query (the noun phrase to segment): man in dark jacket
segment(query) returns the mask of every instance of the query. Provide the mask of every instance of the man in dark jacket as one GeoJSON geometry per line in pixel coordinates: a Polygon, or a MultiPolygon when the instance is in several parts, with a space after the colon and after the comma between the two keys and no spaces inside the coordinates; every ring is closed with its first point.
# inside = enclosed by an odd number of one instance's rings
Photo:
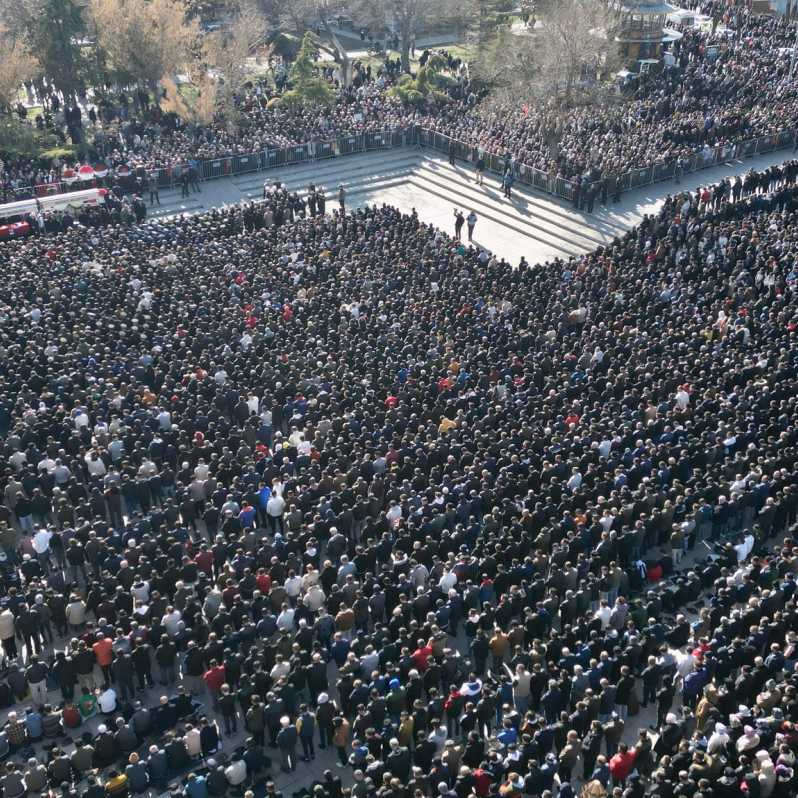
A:
{"type": "Polygon", "coordinates": [[[120,653],[113,662],[111,668],[113,681],[118,685],[121,700],[125,701],[131,700],[135,697],[134,678],[135,668],[132,656],[128,653],[120,653]]]}
{"type": "Polygon", "coordinates": [[[277,743],[281,757],[281,769],[285,772],[294,771],[296,768],[296,747],[298,736],[296,728],[292,725],[288,716],[283,716],[280,720],[281,728],[277,735],[277,743]]]}
{"type": "Polygon", "coordinates": [[[56,654],[51,670],[52,674],[58,685],[65,701],[70,701],[74,698],[75,686],[77,682],[77,677],[75,664],[71,657],[67,657],[64,651],[59,651],[56,654]]]}

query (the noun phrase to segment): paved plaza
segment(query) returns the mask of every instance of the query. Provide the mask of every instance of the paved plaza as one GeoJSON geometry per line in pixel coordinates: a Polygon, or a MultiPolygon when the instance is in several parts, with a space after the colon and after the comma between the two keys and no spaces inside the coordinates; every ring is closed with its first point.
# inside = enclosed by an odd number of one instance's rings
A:
{"type": "Polygon", "coordinates": [[[474,243],[516,264],[523,256],[530,264],[590,251],[633,228],[645,215],[656,212],[666,196],[678,190],[691,190],[752,169],[761,170],[790,158],[790,150],[783,150],[744,160],[736,160],[684,176],[679,186],[672,181],[655,184],[625,193],[618,204],[596,205],[594,214],[577,210],[569,203],[516,182],[512,200],[504,199],[498,176],[487,173],[482,187],[476,185],[473,165],[460,161],[452,168],[447,159],[433,150],[408,147],[317,161],[203,182],[202,192],[181,200],[178,190],[161,191],[162,207],[152,209],[151,217],[163,217],[178,213],[191,213],[262,197],[264,183],[279,182],[303,195],[310,183],[327,188],[328,208],[335,207],[339,184],[346,188],[348,207],[386,203],[408,213],[415,209],[421,220],[453,234],[455,208],[477,213],[474,243]]]}

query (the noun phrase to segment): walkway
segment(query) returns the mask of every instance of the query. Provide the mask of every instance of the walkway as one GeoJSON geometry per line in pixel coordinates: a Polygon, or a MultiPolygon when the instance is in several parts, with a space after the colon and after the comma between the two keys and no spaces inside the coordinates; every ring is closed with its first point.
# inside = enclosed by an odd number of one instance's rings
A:
{"type": "Polygon", "coordinates": [[[620,203],[596,207],[594,214],[575,210],[569,203],[516,183],[511,202],[503,198],[497,175],[485,176],[484,187],[476,186],[472,166],[460,161],[454,168],[434,150],[410,147],[336,158],[204,182],[202,192],[181,200],[179,190],[161,191],[162,208],[156,208],[150,216],[161,217],[178,213],[191,213],[261,197],[264,182],[280,181],[291,190],[304,193],[309,183],[326,187],[329,208],[333,207],[340,183],[348,190],[348,207],[387,203],[409,213],[415,207],[421,220],[453,233],[453,209],[474,210],[478,217],[474,243],[516,264],[523,255],[530,264],[583,253],[610,242],[637,224],[647,214],[655,213],[665,197],[678,189],[691,189],[754,169],[761,170],[788,159],[792,153],[787,149],[745,160],[736,160],[686,176],[678,186],[671,181],[637,189],[623,195],[620,203]]]}

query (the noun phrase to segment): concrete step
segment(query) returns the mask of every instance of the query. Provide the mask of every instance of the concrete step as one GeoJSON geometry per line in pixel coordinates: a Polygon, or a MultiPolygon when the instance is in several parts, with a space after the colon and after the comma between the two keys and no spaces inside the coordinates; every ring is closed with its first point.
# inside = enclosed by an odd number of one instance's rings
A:
{"type": "Polygon", "coordinates": [[[569,256],[583,254],[594,247],[583,245],[568,239],[556,231],[532,223],[522,224],[517,216],[508,214],[476,200],[463,201],[463,195],[456,190],[438,181],[434,183],[422,174],[411,177],[410,182],[421,191],[426,191],[446,201],[451,202],[453,206],[474,210],[478,217],[483,217],[509,230],[550,247],[563,255],[569,256]]]}
{"type": "Polygon", "coordinates": [[[189,198],[187,199],[164,197],[164,192],[160,192],[161,206],[148,207],[148,218],[161,218],[167,216],[178,215],[182,213],[191,214],[207,210],[206,206],[189,198]]]}
{"type": "MultiPolygon", "coordinates": [[[[359,180],[347,183],[347,206],[352,207],[358,207],[366,203],[376,192],[407,184],[408,180],[408,171],[398,170],[394,173],[377,179],[370,176],[364,175],[359,180]]],[[[162,198],[162,206],[153,208],[148,213],[148,218],[164,218],[185,213],[190,214],[209,210],[204,205],[197,203],[181,203],[177,200],[165,203],[162,198]]],[[[243,193],[236,202],[246,202],[250,200],[261,201],[262,193],[259,189],[257,192],[243,193]]],[[[334,192],[329,192],[327,203],[327,211],[338,207],[337,196],[334,192]]]]}
{"type": "MultiPolygon", "coordinates": [[[[285,185],[306,187],[309,182],[322,184],[326,181],[346,184],[347,175],[357,175],[365,172],[372,173],[376,172],[374,153],[368,153],[370,157],[350,156],[340,156],[335,158],[295,164],[237,176],[232,179],[232,183],[243,190],[251,190],[255,187],[262,188],[264,181],[280,180],[285,185]]],[[[384,151],[384,157],[379,159],[380,169],[392,169],[399,165],[414,165],[420,160],[418,151],[414,148],[403,148],[384,151]]]]}
{"type": "Polygon", "coordinates": [[[582,254],[591,249],[563,239],[559,235],[554,235],[548,230],[533,225],[525,226],[518,224],[516,219],[510,217],[505,213],[499,213],[477,202],[471,202],[466,205],[462,201],[462,196],[448,189],[437,185],[433,186],[428,180],[418,177],[413,177],[410,182],[421,191],[425,191],[441,199],[451,203],[453,207],[459,207],[476,210],[478,217],[486,219],[517,234],[550,247],[562,255],[569,256],[582,254]]]}
{"type": "MultiPolygon", "coordinates": [[[[378,191],[406,185],[410,182],[408,176],[403,176],[393,180],[389,180],[383,183],[370,185],[365,183],[356,187],[347,193],[347,201],[348,207],[360,207],[367,204],[372,204],[374,194],[378,191]]],[[[337,200],[334,206],[337,207],[337,200]]]]}
{"type": "MultiPolygon", "coordinates": [[[[522,196],[530,211],[559,218],[572,224],[576,214],[584,220],[584,225],[594,233],[610,239],[627,231],[628,227],[619,222],[615,222],[599,215],[576,210],[572,205],[561,199],[517,181],[513,187],[513,197],[522,196]]],[[[462,181],[464,177],[473,182],[474,168],[459,161],[456,167],[452,167],[447,160],[436,157],[427,157],[424,164],[430,168],[455,175],[462,181]]],[[[485,186],[496,190],[502,198],[501,182],[498,176],[491,172],[486,172],[484,179],[485,186]]],[[[597,204],[596,208],[602,208],[597,204]]]]}
{"type": "MultiPolygon", "coordinates": [[[[410,167],[387,171],[378,175],[362,174],[341,181],[345,187],[348,198],[357,192],[373,192],[407,182],[412,171],[410,167]]],[[[337,183],[326,187],[326,195],[328,208],[331,203],[337,204],[337,183]]],[[[306,194],[307,183],[303,181],[295,184],[283,183],[289,191],[298,191],[301,197],[306,194]]],[[[262,186],[243,193],[242,199],[262,199],[262,186]]],[[[317,181],[317,185],[321,185],[321,181],[317,181]]]]}
{"type": "Polygon", "coordinates": [[[599,234],[579,227],[579,222],[573,219],[565,220],[559,214],[553,213],[543,206],[531,205],[523,197],[513,194],[513,200],[506,200],[498,185],[492,185],[487,182],[483,187],[464,182],[463,177],[452,173],[431,171],[426,165],[421,165],[416,171],[416,177],[427,181],[431,184],[456,193],[465,208],[475,204],[499,214],[518,225],[528,227],[534,230],[544,230],[549,234],[567,243],[571,243],[585,250],[593,249],[612,240],[613,236],[599,234]]]}

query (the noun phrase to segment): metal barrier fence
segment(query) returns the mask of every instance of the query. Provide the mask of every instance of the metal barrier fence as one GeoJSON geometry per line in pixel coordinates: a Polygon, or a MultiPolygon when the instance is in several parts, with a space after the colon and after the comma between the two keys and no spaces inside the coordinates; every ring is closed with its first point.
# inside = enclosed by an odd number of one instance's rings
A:
{"type": "MultiPolygon", "coordinates": [[[[364,132],[327,141],[316,141],[280,148],[272,148],[256,153],[226,157],[200,162],[198,166],[199,178],[204,181],[217,178],[254,172],[381,149],[396,148],[416,144],[418,128],[414,125],[403,128],[364,132]]],[[[185,165],[181,164],[172,167],[154,170],[160,188],[172,188],[180,179],[185,165]]]]}
{"type": "MultiPolygon", "coordinates": [[[[199,162],[196,167],[199,179],[204,181],[370,151],[417,145],[449,153],[451,144],[455,158],[471,162],[477,160],[481,148],[415,125],[402,128],[365,132],[330,140],[280,148],[270,148],[261,152],[228,156],[199,162]]],[[[11,194],[14,199],[24,199],[83,188],[118,185],[125,191],[133,191],[142,183],[146,186],[147,176],[154,174],[159,188],[171,188],[178,184],[187,165],[182,163],[150,171],[140,166],[124,177],[110,175],[106,178],[76,183],[47,183],[15,189],[11,194]]],[[[791,145],[795,139],[792,130],[730,144],[722,145],[682,160],[680,174],[687,174],[717,165],[731,159],[741,159],[782,149],[791,145]]],[[[517,181],[573,202],[575,185],[573,181],[517,161],[514,167],[517,181]]],[[[664,162],[627,172],[617,177],[621,192],[676,178],[677,165],[674,158],[664,162]]],[[[487,169],[501,176],[510,162],[502,156],[482,150],[487,169]]]]}
{"type": "MultiPolygon", "coordinates": [[[[350,135],[327,141],[317,141],[281,148],[270,148],[260,152],[227,156],[198,162],[195,167],[201,181],[255,172],[279,167],[383,149],[397,148],[416,144],[418,128],[412,125],[402,128],[393,128],[350,135]]],[[[7,192],[15,199],[24,199],[103,185],[120,185],[124,191],[135,191],[141,183],[145,186],[149,176],[154,175],[159,189],[172,188],[178,184],[188,163],[182,162],[157,169],[134,168],[127,176],[110,176],[101,180],[69,184],[63,183],[50,183],[24,187],[7,192]]]]}
{"type": "MultiPolygon", "coordinates": [[[[795,140],[795,135],[791,130],[730,144],[721,145],[681,160],[680,174],[683,175],[721,164],[731,159],[742,159],[790,147],[795,140]]],[[[418,144],[447,153],[453,152],[455,158],[472,162],[478,160],[480,150],[487,169],[502,176],[510,164],[504,157],[434,131],[419,129],[418,144]]],[[[571,180],[556,176],[534,167],[516,162],[514,167],[516,180],[569,201],[574,201],[575,182],[571,180]]],[[[629,171],[616,177],[621,191],[634,189],[675,178],[677,170],[676,158],[668,161],[629,171]]]]}

